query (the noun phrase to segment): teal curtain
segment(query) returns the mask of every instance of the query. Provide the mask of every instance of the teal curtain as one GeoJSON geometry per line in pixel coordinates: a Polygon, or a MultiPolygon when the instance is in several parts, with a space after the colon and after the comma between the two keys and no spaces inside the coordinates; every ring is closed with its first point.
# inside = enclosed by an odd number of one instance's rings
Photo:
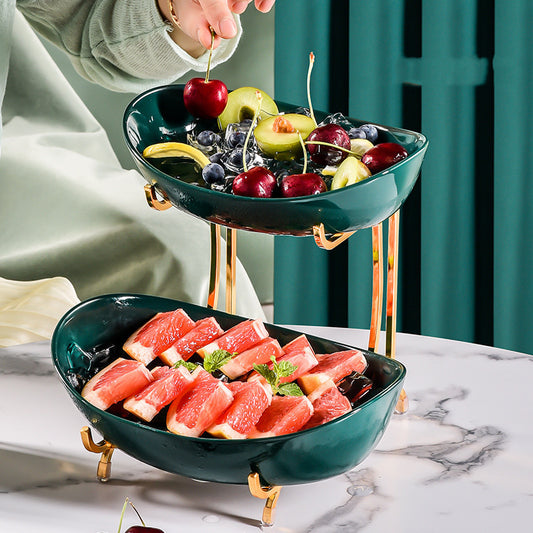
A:
{"type": "MultiPolygon", "coordinates": [[[[338,0],[332,1],[278,0],[276,4],[276,33],[275,98],[306,106],[305,81],[309,51],[317,55],[312,83],[313,105],[327,111],[339,111],[366,121],[422,131],[431,141],[420,179],[401,211],[399,331],[456,339],[533,353],[533,333],[528,304],[533,298],[533,283],[529,267],[533,262],[532,168],[533,158],[528,132],[532,121],[533,73],[533,3],[528,0],[448,0],[442,3],[431,0],[338,0]]],[[[310,238],[276,237],[274,294],[276,323],[369,327],[371,279],[370,233],[367,229],[351,237],[346,244],[331,252],[320,251],[310,238]]]]}

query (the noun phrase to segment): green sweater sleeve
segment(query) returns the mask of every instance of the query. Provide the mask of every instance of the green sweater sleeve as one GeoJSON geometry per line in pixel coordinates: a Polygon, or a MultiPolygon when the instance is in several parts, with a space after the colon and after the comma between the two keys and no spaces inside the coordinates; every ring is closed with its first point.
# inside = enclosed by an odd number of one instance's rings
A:
{"type": "MultiPolygon", "coordinates": [[[[17,6],[36,31],[65,51],[79,74],[89,80],[115,91],[137,92],[159,84],[171,83],[189,70],[206,71],[208,52],[196,60],[174,43],[168,34],[170,27],[161,17],[155,0],[35,0],[18,0],[17,6]]],[[[232,56],[242,32],[237,16],[238,36],[231,40],[223,40],[213,55],[213,67],[232,56]]]]}

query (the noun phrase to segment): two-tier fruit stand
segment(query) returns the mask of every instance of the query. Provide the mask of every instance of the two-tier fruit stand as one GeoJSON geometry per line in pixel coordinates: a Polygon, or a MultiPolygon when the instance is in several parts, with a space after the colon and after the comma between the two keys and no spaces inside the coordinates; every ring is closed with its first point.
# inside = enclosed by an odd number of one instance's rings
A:
{"type": "MultiPolygon", "coordinates": [[[[207,309],[217,309],[221,274],[222,227],[225,227],[226,253],[225,278],[226,293],[225,310],[231,315],[235,314],[236,250],[238,229],[279,235],[312,236],[319,247],[328,250],[335,248],[360,229],[371,228],[372,234],[373,287],[368,352],[377,353],[384,299],[386,303],[386,337],[385,356],[394,359],[395,353],[398,251],[400,208],[415,184],[427,146],[424,135],[402,129],[379,127],[381,139],[388,142],[396,142],[407,148],[408,157],[393,167],[349,187],[307,197],[270,199],[247,198],[199,187],[168,175],[153,166],[142,157],[143,149],[150,145],[184,138],[193,120],[181,106],[183,90],[181,86],[171,85],[150,90],[138,96],[126,109],[123,126],[127,144],[140,171],[146,180],[145,191],[148,204],[156,210],[165,210],[173,206],[210,223],[211,241],[210,278],[207,309]],[[383,240],[383,225],[388,222],[388,238],[386,267],[383,240]]],[[[260,473],[252,471],[247,480],[252,495],[266,500],[263,515],[263,524],[272,524],[274,510],[282,485],[262,484],[260,473]]],[[[110,475],[111,458],[115,445],[106,440],[96,443],[92,439],[89,427],[82,429],[82,440],[87,450],[101,454],[97,476],[105,481],[110,475]]],[[[395,407],[397,412],[404,412],[407,408],[407,396],[402,389],[395,407]]],[[[294,106],[278,102],[280,111],[285,111],[294,106]]],[[[316,113],[318,121],[326,114],[316,113]]]]}

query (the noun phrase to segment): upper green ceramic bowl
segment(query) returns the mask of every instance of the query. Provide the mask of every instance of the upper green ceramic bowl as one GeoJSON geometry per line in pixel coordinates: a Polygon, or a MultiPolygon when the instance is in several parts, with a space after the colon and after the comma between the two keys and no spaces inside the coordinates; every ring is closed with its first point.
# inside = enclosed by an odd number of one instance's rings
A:
{"type": "MultiPolygon", "coordinates": [[[[364,352],[370,366],[365,373],[375,384],[361,405],[342,417],[318,427],[284,436],[256,439],[228,440],[205,437],[196,438],[180,436],[100,410],[84,400],[69,378],[71,371],[88,377],[93,373],[87,353],[97,348],[112,347],[118,355],[120,348],[131,333],[157,313],[182,307],[194,320],[213,315],[225,330],[239,322],[242,318],[186,303],[157,297],[132,295],[106,295],[83,302],[72,309],[62,318],[55,330],[52,340],[52,356],[55,367],[73,401],[95,429],[109,442],[141,461],[163,470],[196,479],[225,483],[246,484],[250,472],[258,472],[265,483],[279,485],[300,484],[320,480],[346,472],[361,462],[377,444],[383,434],[395,407],[405,375],[405,367],[400,363],[380,355],[364,352]]],[[[308,337],[317,354],[347,349],[347,346],[312,336],[308,337]]],[[[267,323],[267,330],[284,345],[301,333],[267,323]]]]}
{"type": "MultiPolygon", "coordinates": [[[[126,143],[140,171],[148,183],[157,184],[157,188],[166,194],[174,206],[200,218],[229,227],[273,234],[308,235],[313,234],[313,227],[323,223],[326,233],[348,232],[373,226],[389,217],[402,205],[414,186],[428,145],[426,138],[421,134],[401,129],[380,127],[380,142],[396,142],[404,146],[409,156],[398,164],[365,180],[345,188],[305,197],[263,199],[237,196],[200,187],[170,176],[155,168],[142,157],[142,152],[147,146],[161,142],[176,141],[184,142],[187,129],[194,120],[183,107],[183,85],[170,85],[152,89],[136,97],[126,108],[123,121],[123,127],[126,143]]],[[[294,109],[293,105],[277,102],[279,108],[282,112],[294,109]]],[[[325,117],[326,113],[316,112],[316,117],[319,122],[325,117]]],[[[361,125],[362,121],[352,120],[355,125],[361,125]]]]}

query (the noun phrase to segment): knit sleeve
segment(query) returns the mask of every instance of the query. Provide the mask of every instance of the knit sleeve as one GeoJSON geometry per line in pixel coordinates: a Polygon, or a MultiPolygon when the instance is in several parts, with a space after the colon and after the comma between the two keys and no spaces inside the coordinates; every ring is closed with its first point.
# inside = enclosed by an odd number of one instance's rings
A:
{"type": "MultiPolygon", "coordinates": [[[[159,84],[171,83],[188,71],[206,71],[208,52],[197,58],[193,58],[172,41],[169,35],[171,28],[161,17],[155,0],[46,0],[18,0],[17,6],[37,32],[66,51],[79,75],[114,91],[138,92],[159,84]]],[[[222,41],[213,54],[212,67],[227,60],[235,51],[242,32],[240,21],[236,16],[238,34],[234,39],[222,41]]]]}

